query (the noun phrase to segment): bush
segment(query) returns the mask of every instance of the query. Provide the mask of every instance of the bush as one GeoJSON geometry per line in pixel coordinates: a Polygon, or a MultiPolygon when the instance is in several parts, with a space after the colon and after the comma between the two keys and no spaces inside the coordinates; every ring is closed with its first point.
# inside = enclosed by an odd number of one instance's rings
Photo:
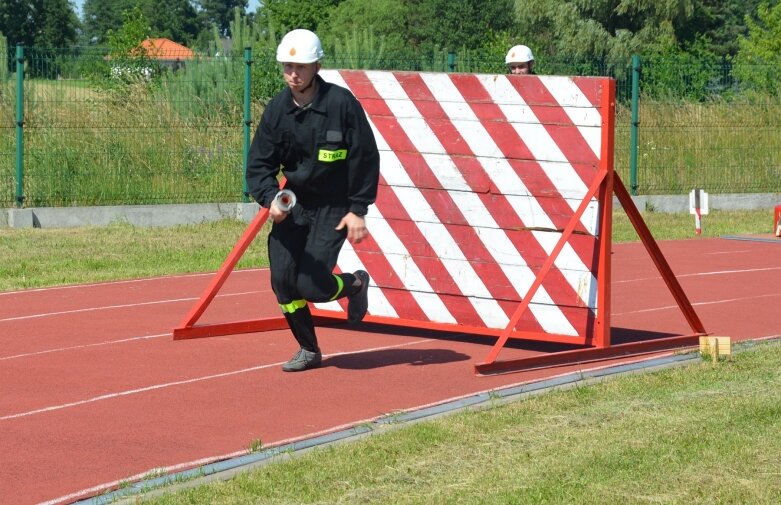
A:
{"type": "Polygon", "coordinates": [[[644,96],[648,98],[659,99],[671,99],[702,101],[715,95],[724,92],[732,87],[729,62],[714,56],[696,56],[689,54],[683,53],[675,56],[653,56],[643,57],[641,61],[641,89],[644,96]]]}

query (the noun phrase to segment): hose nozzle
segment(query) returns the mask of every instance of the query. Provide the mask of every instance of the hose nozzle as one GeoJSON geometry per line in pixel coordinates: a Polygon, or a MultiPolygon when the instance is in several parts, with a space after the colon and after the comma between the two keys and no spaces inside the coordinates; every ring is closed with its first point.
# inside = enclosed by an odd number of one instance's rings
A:
{"type": "Polygon", "coordinates": [[[297,199],[295,194],[290,189],[284,189],[279,191],[276,195],[274,199],[276,201],[278,208],[284,212],[289,212],[296,205],[297,199]]]}

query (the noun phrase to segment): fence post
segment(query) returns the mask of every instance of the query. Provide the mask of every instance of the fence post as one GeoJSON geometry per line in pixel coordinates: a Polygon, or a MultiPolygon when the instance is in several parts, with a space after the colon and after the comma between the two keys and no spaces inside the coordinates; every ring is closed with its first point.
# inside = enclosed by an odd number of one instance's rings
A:
{"type": "Polygon", "coordinates": [[[453,51],[449,51],[447,55],[447,65],[450,72],[454,72],[455,71],[456,63],[456,55],[453,51]]]}
{"type": "Polygon", "coordinates": [[[245,76],[244,89],[244,111],[243,132],[244,136],[243,141],[243,199],[244,203],[249,202],[249,191],[246,177],[248,165],[252,119],[251,118],[251,78],[252,52],[251,47],[244,47],[245,76]]]}
{"type": "Polygon", "coordinates": [[[24,96],[23,92],[24,80],[24,47],[18,44],[16,47],[16,196],[16,206],[22,209],[25,197],[24,194],[23,168],[24,140],[23,130],[24,120],[24,96]]]}
{"type": "Polygon", "coordinates": [[[639,55],[632,55],[632,62],[631,121],[630,136],[630,191],[632,196],[638,195],[637,167],[638,157],[638,140],[639,118],[639,91],[640,69],[640,59],[639,55]]]}

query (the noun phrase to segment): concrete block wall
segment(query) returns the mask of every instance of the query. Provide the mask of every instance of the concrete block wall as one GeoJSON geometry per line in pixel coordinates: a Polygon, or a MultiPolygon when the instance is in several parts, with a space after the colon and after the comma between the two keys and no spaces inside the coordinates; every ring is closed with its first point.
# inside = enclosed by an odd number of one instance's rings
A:
{"type": "Polygon", "coordinates": [[[13,209],[0,210],[0,226],[12,228],[66,228],[92,226],[105,226],[117,223],[126,223],[141,227],[168,226],[209,222],[227,219],[232,219],[249,222],[256,216],[260,206],[254,203],[218,203],[216,204],[191,204],[77,207],[13,209]]]}
{"type": "MultiPolygon", "coordinates": [[[[709,194],[709,210],[739,210],[768,209],[772,214],[772,209],[777,205],[781,204],[781,194],[777,193],[747,194],[709,194]]],[[[632,199],[639,210],[643,212],[676,213],[689,212],[689,194],[684,195],[659,195],[633,196],[632,199]]],[[[618,201],[614,197],[614,208],[620,208],[618,201]]]]}
{"type": "MultiPolygon", "coordinates": [[[[89,226],[104,226],[115,223],[124,222],[137,226],[171,226],[185,224],[194,224],[225,219],[234,219],[248,223],[258,214],[259,206],[255,203],[216,203],[214,204],[191,204],[83,207],[0,209],[0,227],[9,228],[63,228],[89,226]]],[[[781,193],[764,193],[762,194],[709,194],[709,209],[714,210],[733,210],[766,209],[772,220],[774,206],[781,205],[781,193]]],[[[689,199],[688,195],[653,195],[632,197],[635,204],[641,212],[678,213],[689,211],[689,199]]],[[[614,208],[620,208],[618,201],[614,197],[614,208]]]]}

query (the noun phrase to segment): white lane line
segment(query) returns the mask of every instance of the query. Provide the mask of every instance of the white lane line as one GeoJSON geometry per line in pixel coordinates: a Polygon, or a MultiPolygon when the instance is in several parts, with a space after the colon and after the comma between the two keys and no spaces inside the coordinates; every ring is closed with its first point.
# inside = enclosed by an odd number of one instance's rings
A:
{"type": "Polygon", "coordinates": [[[719,251],[709,252],[703,253],[706,255],[718,255],[731,254],[754,253],[757,251],[755,250],[747,249],[749,250],[745,250],[723,251],[719,251]]]}
{"type": "MultiPolygon", "coordinates": [[[[779,267],[773,267],[750,269],[729,270],[725,270],[709,272],[703,272],[675,275],[676,278],[693,277],[717,275],[739,274],[744,273],[751,273],[781,270],[781,266],[779,267]]],[[[632,279],[618,280],[613,280],[613,282],[617,284],[621,283],[640,282],[652,280],[657,280],[661,279],[660,275],[655,277],[649,277],[632,279]]]]}
{"type": "MultiPolygon", "coordinates": [[[[92,287],[110,286],[114,285],[140,283],[159,281],[166,281],[174,279],[209,276],[214,276],[217,272],[205,272],[203,273],[197,273],[176,275],[153,277],[138,279],[99,282],[61,286],[56,286],[18,290],[14,291],[0,292],[0,296],[17,295],[22,295],[30,293],[49,291],[77,289],[92,287]]],[[[267,270],[269,269],[267,268],[257,268],[233,270],[232,274],[252,273],[267,270]]]]}
{"type": "Polygon", "coordinates": [[[51,353],[68,351],[72,350],[122,343],[157,338],[161,337],[172,336],[171,332],[159,334],[133,337],[117,340],[106,341],[95,343],[71,346],[21,354],[2,357],[0,357],[0,361],[8,360],[26,357],[37,356],[51,353]]]}
{"type": "MultiPolygon", "coordinates": [[[[691,303],[694,307],[711,305],[729,303],[767,298],[781,297],[781,293],[770,293],[772,294],[767,294],[750,297],[733,298],[729,299],[717,300],[703,302],[691,303]]],[[[667,306],[663,306],[626,312],[617,313],[613,313],[612,316],[618,316],[654,312],[674,309],[678,309],[678,305],[669,305],[667,306]]]]}
{"type": "MultiPolygon", "coordinates": [[[[186,297],[188,298],[169,299],[146,302],[142,302],[130,304],[126,304],[103,306],[54,312],[34,314],[25,316],[20,316],[0,319],[0,322],[14,321],[77,313],[133,307],[138,307],[142,306],[199,300],[201,297],[186,297]]],[[[272,292],[267,288],[266,290],[257,290],[217,295],[217,298],[235,296],[241,296],[245,295],[272,292]]]]}
{"type": "MultiPolygon", "coordinates": [[[[173,382],[152,385],[146,387],[106,394],[83,400],[56,405],[19,413],[7,415],[0,417],[0,422],[64,409],[88,404],[100,401],[116,398],[172,387],[242,374],[282,365],[285,361],[261,365],[243,369],[173,382]]],[[[357,354],[410,346],[435,340],[436,339],[423,339],[402,344],[329,354],[323,357],[328,358],[339,356],[357,354]]]]}

